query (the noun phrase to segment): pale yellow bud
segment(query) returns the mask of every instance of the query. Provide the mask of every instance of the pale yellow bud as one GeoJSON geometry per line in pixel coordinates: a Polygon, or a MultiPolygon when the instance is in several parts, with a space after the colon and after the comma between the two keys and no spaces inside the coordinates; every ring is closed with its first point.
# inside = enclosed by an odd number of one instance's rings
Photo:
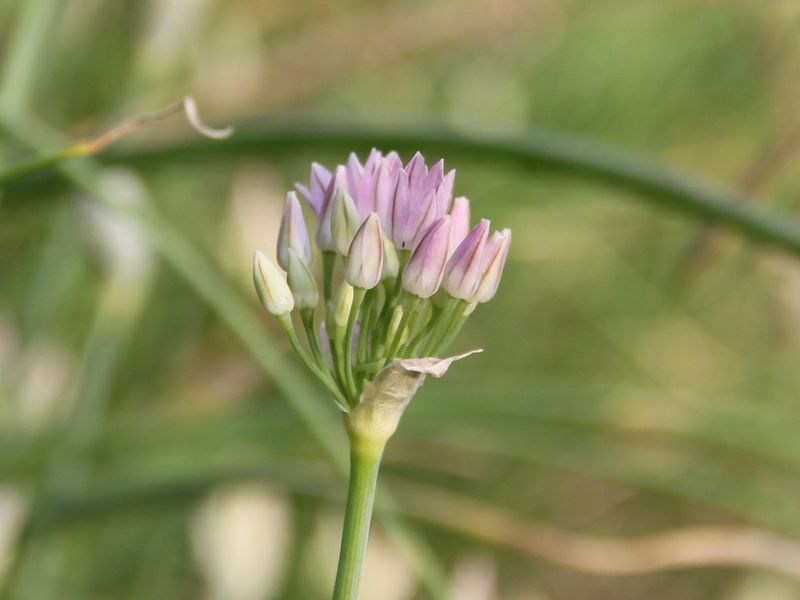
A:
{"type": "Polygon", "coordinates": [[[253,279],[260,300],[265,309],[272,314],[278,316],[291,312],[294,307],[294,301],[292,293],[281,270],[262,253],[257,251],[254,256],[253,271],[253,279]]]}

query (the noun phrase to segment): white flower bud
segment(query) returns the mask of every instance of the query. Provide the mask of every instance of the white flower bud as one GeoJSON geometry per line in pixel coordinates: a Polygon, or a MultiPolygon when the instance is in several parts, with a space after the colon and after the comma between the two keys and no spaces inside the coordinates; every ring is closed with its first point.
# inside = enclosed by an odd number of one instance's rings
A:
{"type": "Polygon", "coordinates": [[[341,284],[337,297],[334,316],[334,322],[337,328],[342,330],[346,327],[351,309],[354,295],[354,288],[346,281],[341,284]]]}
{"type": "Polygon", "coordinates": [[[294,301],[293,296],[281,270],[262,253],[257,251],[254,256],[253,273],[254,283],[260,300],[265,309],[272,314],[278,316],[291,312],[294,307],[294,301]]]}

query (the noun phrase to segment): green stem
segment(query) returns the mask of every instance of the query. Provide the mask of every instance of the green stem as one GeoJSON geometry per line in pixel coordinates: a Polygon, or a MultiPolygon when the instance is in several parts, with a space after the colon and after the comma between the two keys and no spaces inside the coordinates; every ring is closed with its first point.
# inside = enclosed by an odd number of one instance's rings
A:
{"type": "Polygon", "coordinates": [[[455,339],[461,330],[471,312],[467,312],[467,308],[469,307],[469,303],[460,300],[456,308],[445,332],[442,337],[434,348],[432,354],[434,356],[438,356],[446,350],[455,339]]]}
{"type": "Polygon", "coordinates": [[[368,341],[369,335],[366,333],[373,331],[372,323],[376,298],[377,288],[368,291],[365,298],[362,322],[362,333],[359,337],[357,358],[359,365],[368,361],[368,341]]]}
{"type": "Polygon", "coordinates": [[[383,443],[362,440],[351,434],[350,447],[350,476],[346,508],[336,582],[332,600],[357,600],[358,596],[364,559],[366,552],[378,474],[383,447],[383,443]]]}
{"type": "Polygon", "coordinates": [[[424,352],[424,356],[432,356],[434,351],[440,344],[442,339],[449,330],[460,301],[449,296],[438,317],[436,324],[430,334],[427,346],[424,352]]]}
{"type": "MultiPolygon", "coordinates": [[[[65,177],[128,222],[140,228],[147,241],[219,316],[224,324],[235,334],[263,371],[273,377],[275,383],[285,394],[286,399],[308,427],[321,447],[331,459],[338,472],[344,472],[346,466],[339,450],[339,442],[331,412],[316,392],[272,343],[250,307],[212,264],[174,227],[149,206],[135,207],[117,202],[100,188],[98,164],[90,158],[83,163],[62,163],[59,169],[65,177]]],[[[396,515],[383,512],[381,516],[386,531],[410,556],[410,560],[433,599],[448,600],[446,572],[437,558],[418,536],[413,535],[409,525],[396,515]]],[[[0,128],[25,147],[41,153],[45,148],[64,144],[50,128],[29,115],[16,115],[13,121],[0,111],[0,128]]]]}
{"type": "Polygon", "coordinates": [[[393,337],[389,342],[390,343],[388,351],[386,353],[385,362],[390,363],[397,355],[401,343],[402,343],[404,332],[408,324],[413,311],[415,311],[420,298],[406,300],[404,299],[399,302],[403,307],[403,314],[398,328],[393,337]]]}
{"type": "Polygon", "coordinates": [[[320,346],[318,338],[314,328],[314,311],[311,307],[300,311],[301,317],[312,352],[316,361],[320,368],[328,374],[330,374],[328,362],[320,346]]]}
{"type": "MultiPolygon", "coordinates": [[[[353,300],[345,331],[344,346],[344,370],[350,394],[355,402],[358,394],[353,373],[352,361],[353,349],[352,347],[354,326],[367,290],[363,288],[354,287],[353,300]]],[[[362,328],[361,335],[366,335],[366,331],[362,328]]]]}
{"type": "Polygon", "coordinates": [[[336,255],[334,252],[326,251],[322,251],[323,267],[323,288],[324,298],[326,305],[332,299],[332,284],[334,268],[335,267],[336,255]]]}
{"type": "Polygon", "coordinates": [[[427,311],[429,304],[428,300],[419,298],[414,304],[413,313],[408,325],[408,339],[399,352],[399,356],[405,358],[410,356],[413,345],[421,331],[420,331],[425,324],[425,318],[427,315],[427,311]]]}
{"type": "Polygon", "coordinates": [[[311,359],[301,345],[292,325],[290,313],[287,313],[278,317],[279,321],[285,330],[293,348],[306,366],[332,394],[342,409],[347,408],[348,404],[345,398],[335,383],[327,373],[323,372],[321,368],[311,359]]]}
{"type": "Polygon", "coordinates": [[[43,171],[55,166],[64,161],[87,155],[86,148],[84,144],[73,145],[50,154],[40,155],[22,160],[4,169],[0,173],[0,187],[17,180],[38,172],[43,171]]]}

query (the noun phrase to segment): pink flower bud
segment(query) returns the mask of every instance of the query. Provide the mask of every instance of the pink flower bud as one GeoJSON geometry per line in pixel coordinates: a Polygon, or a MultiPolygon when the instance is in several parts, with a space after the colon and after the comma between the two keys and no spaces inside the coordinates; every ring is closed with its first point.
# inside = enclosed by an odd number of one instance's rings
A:
{"type": "Polygon", "coordinates": [[[452,201],[456,171],[453,169],[445,175],[441,182],[435,189],[435,200],[438,213],[442,214],[446,214],[450,209],[452,201]]]}
{"type": "Polygon", "coordinates": [[[408,178],[410,188],[413,194],[420,195],[426,178],[428,174],[428,170],[423,156],[418,150],[405,167],[404,170],[408,178]]]}
{"type": "Polygon", "coordinates": [[[436,221],[429,229],[416,248],[402,274],[402,285],[405,290],[421,298],[427,298],[433,295],[438,289],[441,283],[448,255],[451,223],[451,217],[445,216],[436,221]]]}
{"type": "Polygon", "coordinates": [[[496,293],[507,257],[511,239],[511,230],[506,228],[501,232],[495,232],[487,242],[483,252],[480,282],[470,301],[483,303],[492,299],[496,293]]]}
{"type": "Polygon", "coordinates": [[[357,156],[354,152],[351,152],[348,158],[346,167],[347,177],[347,189],[351,194],[355,194],[357,190],[363,174],[363,168],[357,156]]]}
{"type": "Polygon", "coordinates": [[[415,190],[415,193],[421,196],[427,195],[430,191],[438,189],[442,183],[444,176],[444,161],[441,159],[435,163],[426,174],[421,183],[421,186],[419,190],[415,190]]]}
{"type": "Polygon", "coordinates": [[[449,295],[455,298],[467,300],[472,297],[480,282],[481,276],[482,257],[487,238],[490,222],[483,218],[459,245],[446,265],[442,286],[449,295]]]}
{"type": "Polygon", "coordinates": [[[321,205],[316,233],[316,238],[317,244],[321,251],[334,251],[332,227],[332,219],[333,207],[335,199],[339,190],[347,191],[347,173],[345,167],[340,165],[336,169],[334,174],[331,178],[325,192],[324,199],[321,205]]]}
{"type": "Polygon", "coordinates": [[[391,220],[391,238],[399,249],[413,250],[434,222],[446,214],[452,195],[455,172],[451,171],[445,178],[444,173],[443,161],[439,161],[428,171],[421,154],[417,153],[399,174],[391,220]]]}
{"type": "Polygon", "coordinates": [[[380,221],[376,213],[371,213],[358,230],[350,246],[345,265],[345,280],[353,286],[366,289],[374,288],[380,281],[383,265],[383,235],[381,230],[380,221]]]}
{"type": "Polygon", "coordinates": [[[395,195],[399,173],[403,167],[399,157],[396,152],[390,152],[382,160],[376,179],[374,201],[374,209],[378,214],[384,229],[384,233],[391,238],[391,225],[395,195]]]}
{"type": "Polygon", "coordinates": [[[454,200],[450,211],[451,221],[451,231],[450,252],[452,253],[468,234],[470,228],[469,224],[470,220],[470,209],[469,200],[464,197],[459,197],[454,200]]]}
{"type": "Polygon", "coordinates": [[[380,152],[374,149],[370,153],[367,160],[364,165],[360,180],[358,186],[355,190],[354,199],[360,216],[364,220],[371,212],[375,211],[375,202],[377,182],[382,163],[382,156],[380,152]]]}
{"type": "Polygon", "coordinates": [[[289,265],[288,250],[293,250],[299,259],[307,265],[312,265],[312,248],[300,203],[295,192],[289,192],[286,198],[283,216],[279,232],[277,246],[277,254],[278,262],[283,269],[288,271],[289,265]]]}
{"type": "Polygon", "coordinates": [[[297,189],[301,192],[316,215],[319,216],[325,199],[326,192],[332,176],[330,172],[325,167],[318,163],[312,163],[311,169],[310,186],[309,188],[299,183],[295,184],[297,189]]]}

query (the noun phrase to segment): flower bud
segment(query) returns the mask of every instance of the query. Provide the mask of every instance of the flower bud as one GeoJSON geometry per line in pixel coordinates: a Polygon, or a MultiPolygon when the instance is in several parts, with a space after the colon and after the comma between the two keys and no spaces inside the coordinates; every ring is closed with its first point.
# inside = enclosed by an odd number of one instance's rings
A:
{"type": "Polygon", "coordinates": [[[257,251],[254,256],[253,275],[255,287],[262,304],[269,313],[278,316],[291,312],[294,307],[293,296],[281,270],[262,253],[257,251]]]}
{"type": "Polygon", "coordinates": [[[459,197],[454,200],[450,211],[451,221],[450,253],[452,253],[458,245],[462,242],[469,232],[470,212],[469,200],[465,197],[459,197]]]}
{"type": "Polygon", "coordinates": [[[421,154],[417,153],[403,170],[399,173],[392,212],[391,227],[391,238],[399,249],[413,250],[420,241],[432,223],[445,214],[449,206],[455,174],[454,170],[445,178],[443,174],[443,161],[439,161],[428,171],[421,154]]]}
{"type": "Polygon", "coordinates": [[[413,253],[402,274],[402,285],[405,290],[421,298],[428,298],[434,294],[440,286],[448,256],[451,221],[450,216],[445,216],[436,221],[430,228],[413,253]]]}
{"type": "Polygon", "coordinates": [[[394,309],[390,321],[386,337],[387,343],[391,344],[395,336],[399,334],[401,337],[398,343],[402,344],[406,341],[408,336],[407,330],[405,327],[403,332],[399,333],[398,330],[403,319],[404,309],[398,304],[394,309]]]}
{"type": "Polygon", "coordinates": [[[297,182],[295,186],[305,198],[316,215],[319,216],[323,206],[327,189],[329,185],[332,175],[325,167],[318,163],[312,163],[311,170],[310,184],[309,188],[297,182]]]}
{"type": "Polygon", "coordinates": [[[343,331],[347,324],[353,301],[354,295],[354,288],[344,280],[341,285],[338,292],[334,312],[334,323],[339,330],[343,331]]]}
{"type": "Polygon", "coordinates": [[[452,297],[465,300],[471,298],[478,286],[481,276],[482,257],[487,238],[489,226],[489,220],[482,219],[458,246],[446,266],[442,285],[447,293],[452,297]]]}
{"type": "Polygon", "coordinates": [[[279,232],[277,246],[277,257],[279,265],[288,272],[289,264],[288,251],[292,250],[296,253],[298,258],[308,266],[312,261],[312,248],[300,203],[295,192],[289,192],[286,198],[283,217],[279,232]]]}
{"type": "Polygon", "coordinates": [[[287,280],[293,296],[295,307],[299,309],[312,308],[316,306],[318,302],[319,296],[316,283],[313,276],[306,263],[299,258],[298,254],[292,249],[288,249],[288,259],[287,280]]]}
{"type": "Polygon", "coordinates": [[[375,206],[376,188],[382,163],[382,154],[377,150],[373,148],[364,164],[359,183],[354,195],[355,203],[361,218],[364,219],[372,212],[376,210],[375,206]]]}
{"type": "Polygon", "coordinates": [[[395,196],[399,173],[402,168],[402,164],[398,155],[396,152],[391,152],[382,159],[375,186],[374,209],[378,214],[384,229],[384,233],[391,238],[391,225],[395,196]]]}
{"type": "Polygon", "coordinates": [[[382,280],[393,279],[398,275],[399,269],[399,259],[394,245],[388,237],[384,234],[383,239],[383,269],[381,277],[382,280]]]}
{"type": "Polygon", "coordinates": [[[346,166],[347,178],[347,189],[352,194],[356,194],[363,174],[364,169],[357,156],[354,152],[350,152],[346,166]]]}
{"type": "Polygon", "coordinates": [[[343,256],[347,256],[353,238],[360,225],[360,219],[357,209],[351,196],[344,190],[340,189],[337,193],[333,205],[331,219],[331,227],[333,243],[333,249],[339,254],[343,256]]]}
{"type": "Polygon", "coordinates": [[[370,289],[374,287],[380,282],[383,268],[383,249],[384,245],[380,222],[377,213],[372,212],[358,230],[350,245],[345,264],[345,279],[353,286],[366,289],[370,289]]]}
{"type": "Polygon", "coordinates": [[[481,271],[481,278],[478,286],[470,301],[483,303],[492,299],[496,292],[507,257],[511,239],[511,230],[506,228],[501,232],[495,232],[487,242],[483,252],[481,271]]]}
{"type": "Polygon", "coordinates": [[[435,190],[435,196],[434,201],[437,207],[437,214],[443,215],[449,211],[453,198],[453,194],[456,171],[453,169],[444,176],[441,182],[435,190]]]}
{"type": "Polygon", "coordinates": [[[332,226],[332,216],[335,200],[339,190],[347,191],[347,173],[345,167],[340,165],[336,169],[335,174],[330,178],[320,210],[318,224],[316,232],[316,238],[317,244],[321,251],[325,252],[334,250],[332,226]]]}

